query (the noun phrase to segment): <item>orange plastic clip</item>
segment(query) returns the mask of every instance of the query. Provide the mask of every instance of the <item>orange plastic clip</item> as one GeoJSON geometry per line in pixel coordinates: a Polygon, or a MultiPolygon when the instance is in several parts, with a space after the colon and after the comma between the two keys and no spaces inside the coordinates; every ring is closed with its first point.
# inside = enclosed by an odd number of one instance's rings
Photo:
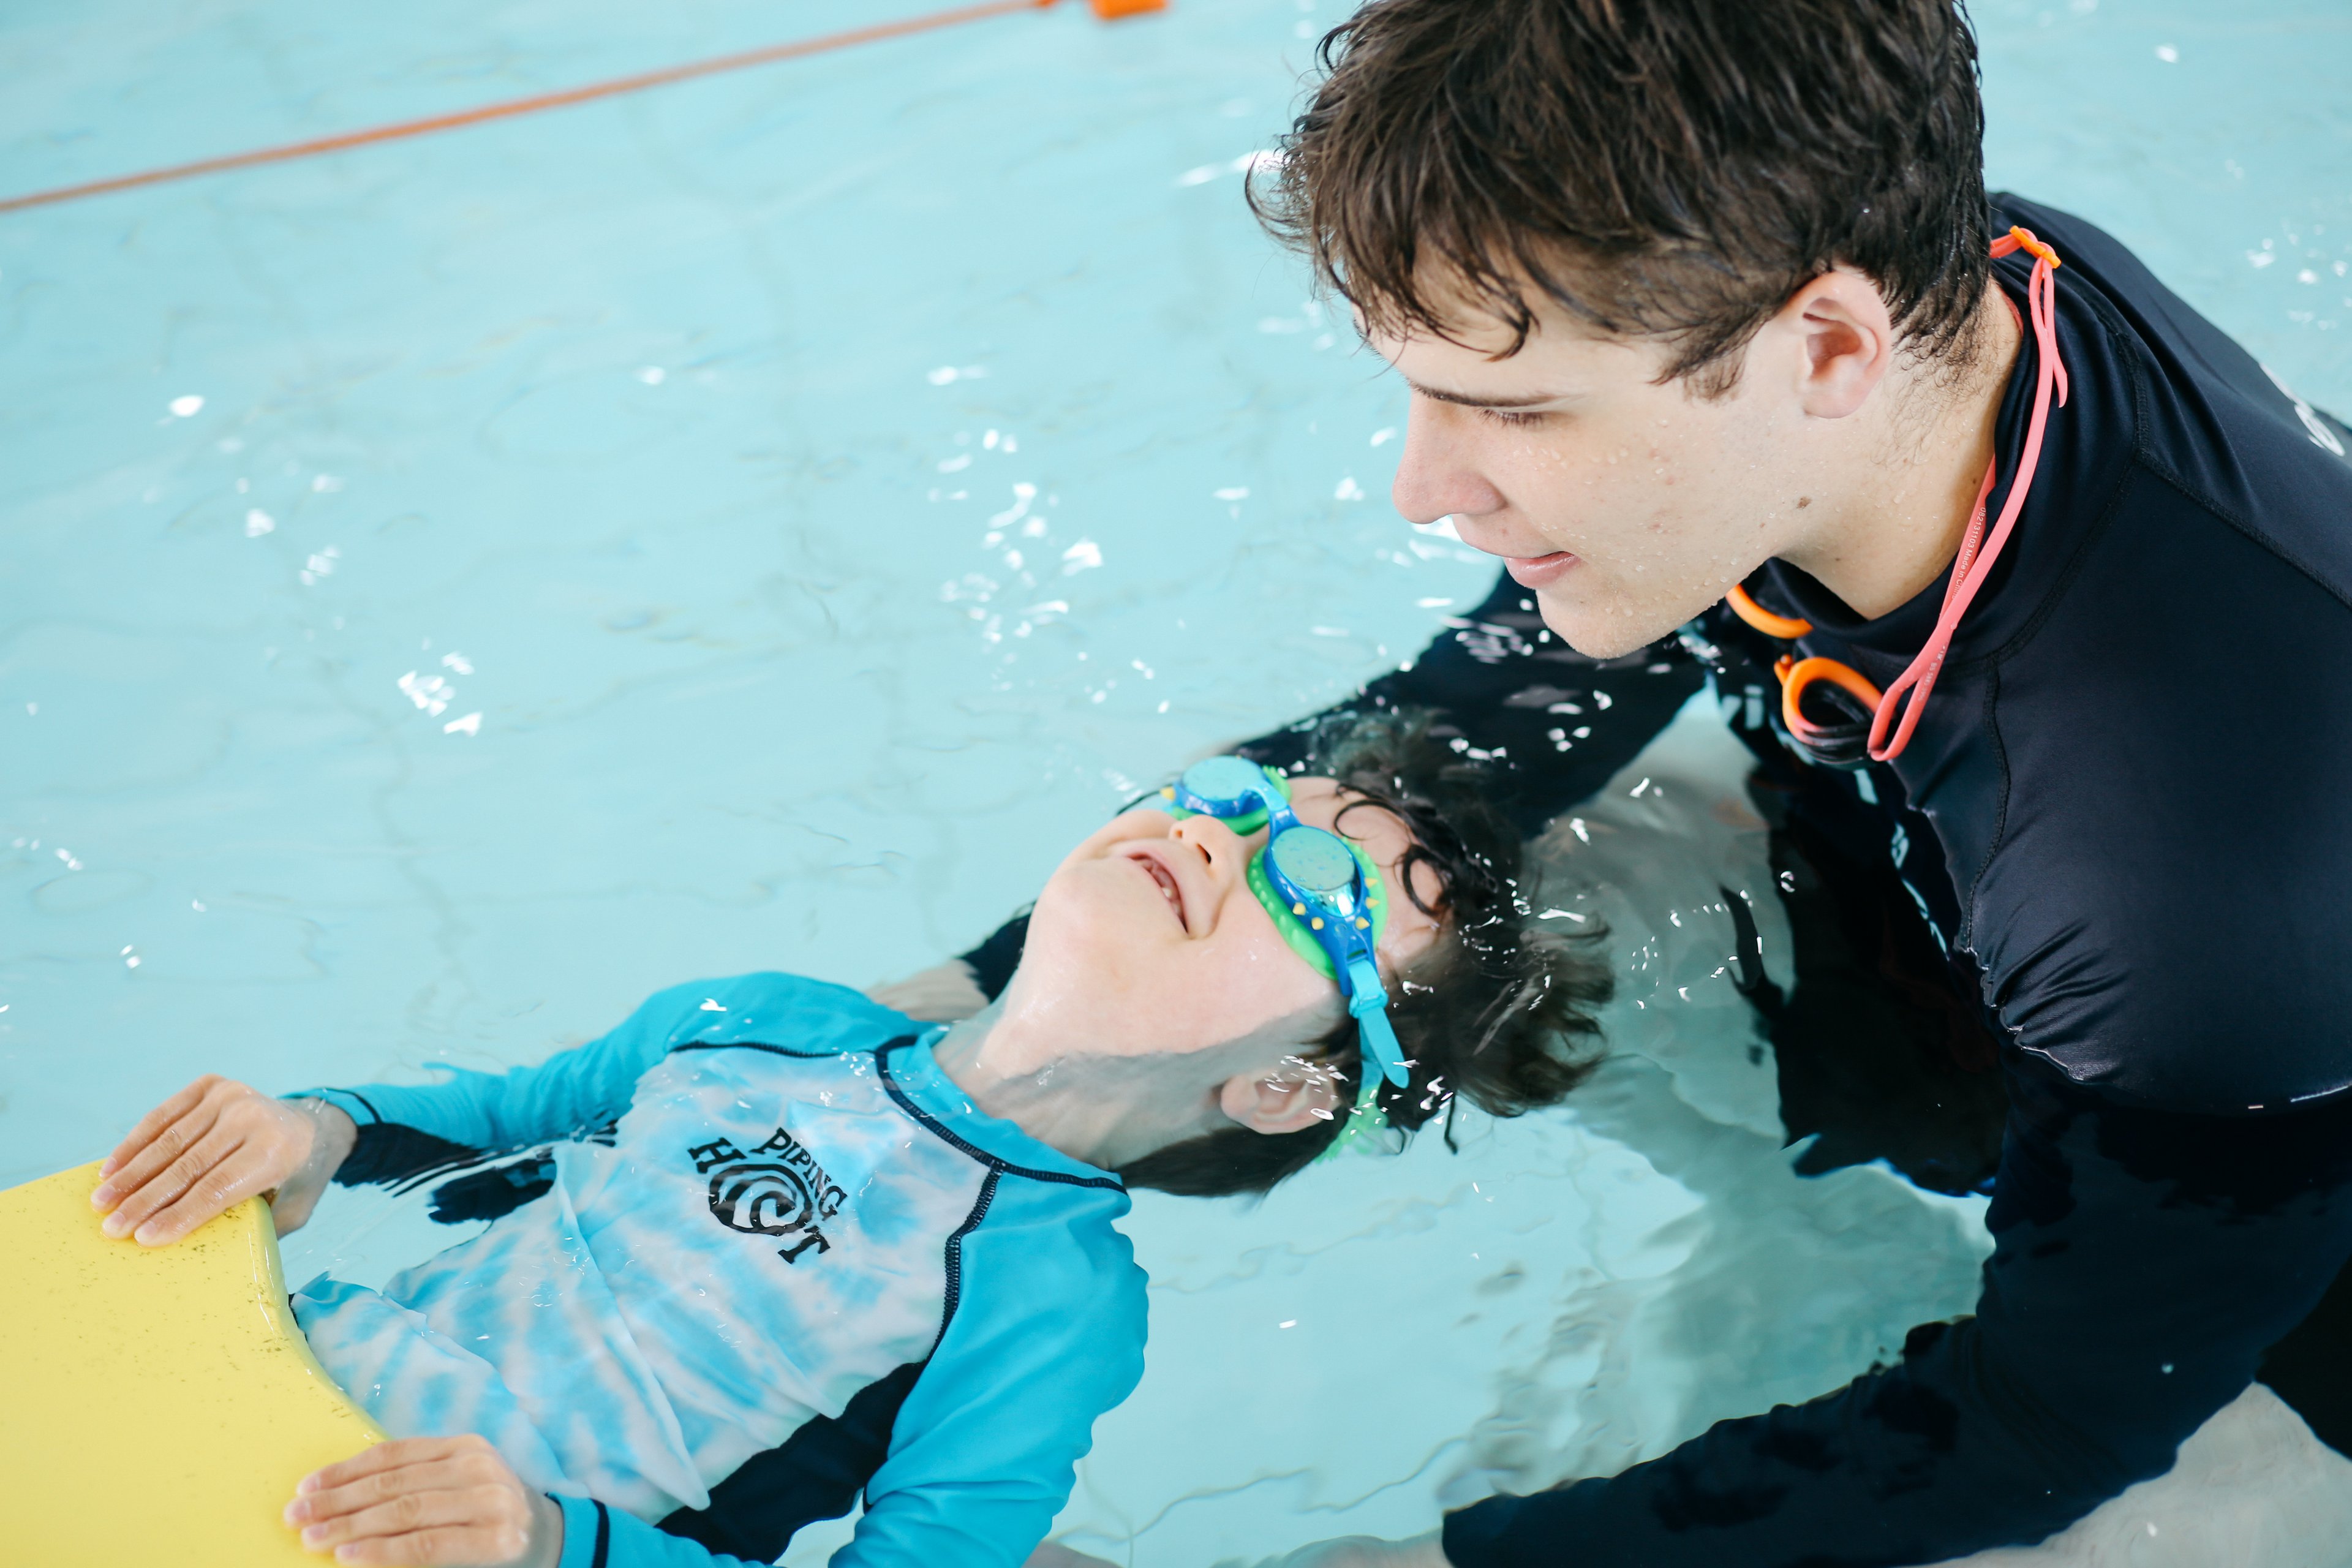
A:
{"type": "Polygon", "coordinates": [[[1784,640],[1792,640],[1809,634],[1812,629],[1811,624],[1802,619],[1780,616],[1762,607],[1743,587],[1736,585],[1725,595],[1727,602],[1737,616],[1748,626],[1767,636],[1784,640]]]}
{"type": "Polygon", "coordinates": [[[1097,17],[1106,21],[1165,10],[1169,0],[1090,0],[1091,7],[1097,17]]]}
{"type": "Polygon", "coordinates": [[[1835,659],[1818,657],[1797,660],[1784,655],[1773,667],[1783,686],[1782,717],[1787,729],[1801,739],[1810,739],[1822,733],[1822,727],[1807,719],[1801,711],[1801,698],[1806,689],[1817,680],[1826,680],[1850,693],[1866,707],[1875,710],[1883,699],[1879,689],[1853,668],[1835,659]]]}
{"type": "Polygon", "coordinates": [[[2012,226],[2008,235],[1993,242],[1990,253],[1996,258],[2011,254],[2021,248],[2047,263],[2054,269],[2063,264],[2055,249],[2022,226],[2012,226]]]}

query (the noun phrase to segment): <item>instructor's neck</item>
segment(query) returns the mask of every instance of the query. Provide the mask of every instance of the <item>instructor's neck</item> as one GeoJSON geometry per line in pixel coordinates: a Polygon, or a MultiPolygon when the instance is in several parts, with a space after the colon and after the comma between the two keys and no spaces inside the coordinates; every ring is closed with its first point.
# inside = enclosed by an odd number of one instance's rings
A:
{"type": "Polygon", "coordinates": [[[1853,482],[1842,488],[1843,502],[1781,558],[1806,572],[1861,616],[1871,619],[1888,614],[1932,584],[1956,557],[1988,466],[1993,458],[1998,412],[2021,344],[2021,331],[1997,283],[1990,279],[1973,324],[1979,341],[1970,364],[1956,377],[1940,365],[1906,363],[1895,368],[1842,435],[1853,482]]]}

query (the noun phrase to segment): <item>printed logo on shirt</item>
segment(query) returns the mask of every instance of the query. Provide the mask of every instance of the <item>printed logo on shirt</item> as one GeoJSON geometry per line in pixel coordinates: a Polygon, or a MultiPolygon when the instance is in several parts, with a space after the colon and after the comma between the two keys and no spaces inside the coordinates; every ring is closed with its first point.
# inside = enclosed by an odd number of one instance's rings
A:
{"type": "Polygon", "coordinates": [[[709,1174],[709,1207],[719,1223],[736,1232],[771,1237],[799,1237],[797,1242],[777,1252],[789,1264],[814,1249],[819,1255],[831,1249],[818,1222],[835,1217],[847,1195],[796,1139],[780,1126],[769,1141],[747,1153],[724,1138],[687,1150],[698,1173],[709,1174]]]}

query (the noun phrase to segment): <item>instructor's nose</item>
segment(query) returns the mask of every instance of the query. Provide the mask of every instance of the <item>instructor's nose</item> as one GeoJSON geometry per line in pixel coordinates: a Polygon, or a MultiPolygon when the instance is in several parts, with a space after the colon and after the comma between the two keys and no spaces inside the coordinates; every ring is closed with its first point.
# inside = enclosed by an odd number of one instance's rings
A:
{"type": "Polygon", "coordinates": [[[1479,472],[1475,460],[1476,444],[1463,426],[1469,411],[1416,395],[1410,408],[1404,446],[1391,489],[1392,505],[1411,522],[1429,523],[1449,515],[1482,516],[1501,510],[1507,503],[1501,492],[1479,472]]]}

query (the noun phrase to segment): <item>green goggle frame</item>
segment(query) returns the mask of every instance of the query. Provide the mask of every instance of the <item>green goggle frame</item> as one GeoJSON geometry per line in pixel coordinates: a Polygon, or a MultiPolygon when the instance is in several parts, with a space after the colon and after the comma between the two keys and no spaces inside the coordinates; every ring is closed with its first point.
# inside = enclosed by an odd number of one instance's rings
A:
{"type": "MultiPolygon", "coordinates": [[[[1203,813],[1181,805],[1178,785],[1160,789],[1161,808],[1178,819],[1212,814],[1242,837],[1265,829],[1276,813],[1276,832],[1248,863],[1244,880],[1290,948],[1319,973],[1338,984],[1360,1023],[1368,1011],[1384,1011],[1386,999],[1368,962],[1386,927],[1388,900],[1379,866],[1358,843],[1325,830],[1304,827],[1287,809],[1291,791],[1282,774],[1234,758],[1217,758],[1206,767],[1229,771],[1237,763],[1247,771],[1249,788],[1277,802],[1271,812],[1265,804],[1248,811],[1203,813]],[[1285,863],[1284,871],[1294,883],[1332,880],[1340,863],[1330,855],[1332,845],[1343,846],[1360,876],[1363,893],[1360,912],[1345,913],[1320,899],[1315,905],[1286,895],[1266,866],[1270,855],[1306,856],[1320,875],[1304,875],[1308,865],[1285,863]],[[1357,948],[1349,976],[1342,977],[1330,950],[1357,948]],[[1343,921],[1342,931],[1326,931],[1328,922],[1343,921]],[[1357,994],[1365,986],[1373,988],[1370,997],[1357,994]],[[1346,924],[1356,928],[1340,941],[1346,924]]],[[[1384,1075],[1376,1055],[1395,1058],[1394,1037],[1382,1017],[1372,1021],[1387,1042],[1384,1053],[1367,1048],[1360,1062],[1359,1091],[1339,1134],[1318,1160],[1328,1160],[1351,1148],[1370,1148],[1389,1125],[1377,1099],[1377,1086],[1384,1075]]],[[[1401,1085],[1407,1080],[1402,1067],[1389,1068],[1386,1075],[1401,1085]]],[[[1184,785],[1191,790],[1194,770],[1188,770],[1184,785]]]]}

